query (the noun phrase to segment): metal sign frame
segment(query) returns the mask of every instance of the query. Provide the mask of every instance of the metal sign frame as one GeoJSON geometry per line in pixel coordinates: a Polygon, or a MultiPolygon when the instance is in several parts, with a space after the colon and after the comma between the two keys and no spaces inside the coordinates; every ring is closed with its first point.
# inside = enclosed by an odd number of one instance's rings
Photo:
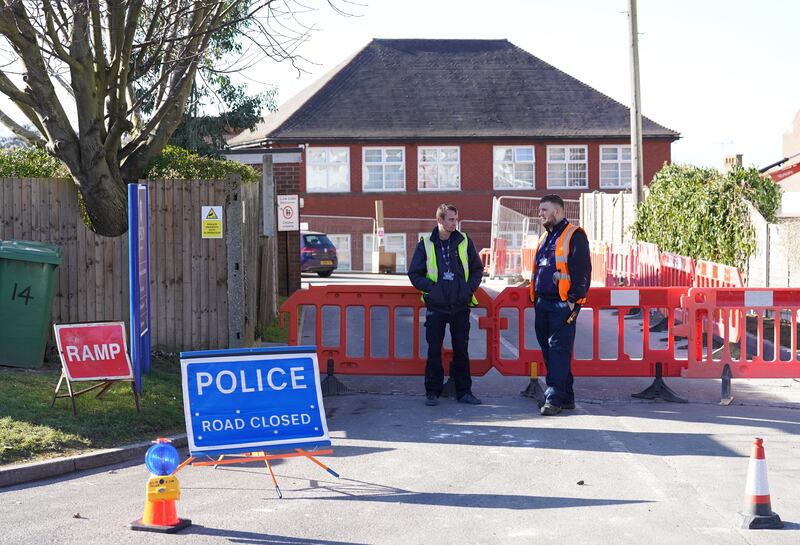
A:
{"type": "Polygon", "coordinates": [[[331,446],[323,403],[316,349],[312,346],[292,346],[181,352],[182,385],[187,436],[191,455],[223,455],[255,451],[274,452],[287,451],[303,448],[331,446]],[[300,370],[304,388],[287,388],[290,374],[283,366],[296,366],[300,370]],[[272,374],[276,368],[283,383],[281,387],[274,386],[272,374]],[[272,424],[272,418],[280,418],[279,426],[272,424]],[[302,415],[308,415],[308,422],[302,422],[302,415]],[[287,416],[298,416],[298,423],[287,416]]]}
{"type": "Polygon", "coordinates": [[[128,231],[129,277],[130,326],[131,357],[137,391],[141,392],[142,384],[142,373],[150,373],[151,361],[151,327],[150,312],[151,306],[150,283],[149,228],[148,188],[142,184],[128,184],[128,231]]]}

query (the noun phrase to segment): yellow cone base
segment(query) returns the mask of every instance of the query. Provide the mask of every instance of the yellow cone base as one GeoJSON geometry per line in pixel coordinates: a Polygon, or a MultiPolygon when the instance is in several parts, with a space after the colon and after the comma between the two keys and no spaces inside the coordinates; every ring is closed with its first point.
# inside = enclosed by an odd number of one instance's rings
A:
{"type": "Polygon", "coordinates": [[[147,524],[143,523],[143,519],[139,519],[130,523],[131,530],[161,533],[175,533],[191,525],[191,520],[187,519],[178,519],[178,523],[175,525],[171,525],[167,526],[147,524]]]}

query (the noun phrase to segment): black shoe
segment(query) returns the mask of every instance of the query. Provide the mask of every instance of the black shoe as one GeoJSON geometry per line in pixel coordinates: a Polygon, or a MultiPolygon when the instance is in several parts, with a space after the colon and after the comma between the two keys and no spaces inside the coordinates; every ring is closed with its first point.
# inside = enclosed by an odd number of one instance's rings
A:
{"type": "Polygon", "coordinates": [[[482,401],[471,393],[467,393],[458,399],[458,403],[464,403],[473,405],[477,405],[482,404],[482,401]]]}
{"type": "Polygon", "coordinates": [[[576,407],[575,403],[573,402],[569,403],[564,403],[561,405],[561,409],[564,410],[574,410],[576,407]]]}
{"type": "Polygon", "coordinates": [[[540,414],[543,416],[553,416],[558,414],[562,411],[561,407],[554,405],[549,404],[551,403],[546,403],[540,410],[540,414]]]}
{"type": "Polygon", "coordinates": [[[425,405],[430,406],[434,406],[438,405],[439,402],[437,394],[429,393],[427,395],[426,393],[426,398],[425,405]]]}

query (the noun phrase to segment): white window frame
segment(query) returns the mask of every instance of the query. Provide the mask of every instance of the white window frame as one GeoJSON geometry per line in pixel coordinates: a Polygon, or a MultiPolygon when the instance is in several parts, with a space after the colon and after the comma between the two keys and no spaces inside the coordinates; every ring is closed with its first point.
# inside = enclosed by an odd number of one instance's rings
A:
{"type": "Polygon", "coordinates": [[[348,272],[352,271],[352,238],[350,234],[328,233],[327,235],[336,248],[338,262],[337,271],[344,272],[348,272]],[[343,267],[341,257],[342,250],[336,245],[335,238],[338,237],[346,238],[348,247],[346,251],[348,256],[347,267],[343,267]]]}
{"type": "Polygon", "coordinates": [[[536,167],[535,146],[531,145],[495,145],[492,150],[493,166],[492,174],[493,178],[493,189],[500,190],[518,191],[531,190],[536,188],[536,167]],[[524,187],[506,187],[497,185],[497,178],[495,172],[495,167],[499,164],[512,164],[512,177],[516,179],[517,164],[532,165],[532,185],[524,187]],[[513,157],[511,162],[505,161],[495,161],[497,148],[511,148],[513,157]],[[521,161],[517,160],[517,149],[531,149],[532,161],[521,161]]]}
{"type": "Polygon", "coordinates": [[[366,193],[379,192],[404,192],[406,188],[406,152],[404,146],[388,146],[384,147],[366,147],[362,148],[362,192],[366,193]],[[403,178],[403,184],[401,188],[386,188],[386,166],[395,166],[400,165],[402,170],[403,178]],[[368,176],[368,166],[381,166],[383,175],[382,178],[383,188],[379,189],[365,187],[368,176]],[[368,150],[381,150],[382,162],[367,162],[366,157],[368,150]],[[400,162],[386,161],[386,152],[389,150],[400,150],[402,154],[402,158],[400,162]]]}
{"type": "Polygon", "coordinates": [[[626,162],[630,167],[631,177],[632,175],[632,151],[630,145],[604,145],[600,147],[600,167],[599,171],[600,183],[600,188],[626,189],[630,189],[632,185],[632,179],[628,179],[627,183],[622,183],[621,166],[626,162]],[[618,183],[614,184],[604,181],[603,174],[603,165],[616,164],[618,183]],[[616,149],[618,160],[603,160],[603,149],[616,149]],[[631,157],[627,160],[622,159],[622,152],[626,147],[631,157]]]}
{"type": "MultiPolygon", "coordinates": [[[[461,161],[460,146],[418,146],[418,166],[417,189],[421,191],[447,192],[460,191],[461,187],[461,171],[460,173],[461,161]],[[458,167],[457,174],[457,186],[441,188],[441,187],[432,188],[428,187],[422,187],[422,169],[423,165],[422,156],[424,151],[429,150],[444,150],[446,149],[452,149],[456,150],[458,156],[456,161],[452,162],[441,162],[437,160],[435,163],[427,162],[423,164],[430,165],[434,164],[438,167],[440,165],[455,165],[458,167]]],[[[437,175],[437,185],[439,182],[437,175]]]]}
{"type": "MultiPolygon", "coordinates": [[[[395,272],[407,272],[408,263],[407,254],[407,235],[403,232],[398,233],[385,233],[384,237],[385,243],[389,237],[402,236],[402,246],[403,250],[402,255],[402,270],[400,267],[400,252],[394,252],[398,254],[396,261],[397,268],[395,272]]],[[[366,233],[362,234],[363,246],[362,256],[363,258],[362,267],[365,272],[371,272],[371,268],[367,269],[366,265],[367,261],[367,251],[370,255],[370,263],[372,258],[371,254],[374,250],[372,245],[368,243],[371,237],[378,237],[371,233],[366,233]]],[[[389,251],[388,246],[386,251],[389,251]]]]}
{"type": "Polygon", "coordinates": [[[547,189],[588,189],[589,185],[588,168],[589,157],[588,150],[588,146],[584,145],[547,145],[547,189]],[[569,185],[569,164],[584,164],[585,185],[569,185]],[[562,164],[566,165],[566,176],[565,185],[552,185],[550,177],[550,164],[562,164]],[[584,149],[584,160],[581,161],[569,159],[569,149],[584,149]],[[565,151],[565,159],[555,161],[551,159],[551,151],[562,147],[565,151]]]}
{"type": "Polygon", "coordinates": [[[306,147],[306,193],[345,193],[350,192],[351,185],[350,166],[350,151],[349,147],[306,147]],[[341,166],[343,163],[329,161],[329,152],[333,150],[346,152],[347,186],[345,189],[330,189],[329,173],[328,169],[332,166],[341,166]],[[325,189],[312,188],[309,183],[311,176],[311,168],[314,166],[320,166],[322,165],[327,167],[326,172],[325,189]],[[326,151],[326,162],[313,162],[308,151],[313,149],[315,151],[326,151]]]}

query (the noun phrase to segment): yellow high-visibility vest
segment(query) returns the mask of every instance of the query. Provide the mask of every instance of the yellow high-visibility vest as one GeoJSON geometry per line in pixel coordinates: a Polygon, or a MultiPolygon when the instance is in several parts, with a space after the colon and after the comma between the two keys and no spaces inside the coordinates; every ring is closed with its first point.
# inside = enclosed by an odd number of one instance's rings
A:
{"type": "MultiPolygon", "coordinates": [[[[427,256],[426,277],[435,283],[438,281],[438,267],[434,245],[429,236],[421,238],[427,256]]],[[[458,255],[461,262],[465,277],[465,281],[468,283],[470,273],[468,263],[468,238],[466,234],[462,233],[464,238],[457,246],[458,255]]],[[[469,306],[475,307],[479,304],[473,293],[469,306]]],[[[424,296],[427,292],[422,292],[421,299],[424,304],[424,296]]]]}

